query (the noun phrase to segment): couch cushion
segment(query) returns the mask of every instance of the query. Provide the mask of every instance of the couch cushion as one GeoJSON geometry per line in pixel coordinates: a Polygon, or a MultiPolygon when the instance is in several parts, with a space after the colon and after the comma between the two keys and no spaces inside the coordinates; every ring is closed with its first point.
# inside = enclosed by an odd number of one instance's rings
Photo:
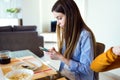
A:
{"type": "Polygon", "coordinates": [[[29,25],[31,26],[15,26],[13,27],[13,31],[35,31],[36,30],[36,26],[32,25],[34,26],[29,25]]]}
{"type": "Polygon", "coordinates": [[[0,26],[0,32],[11,32],[12,30],[12,26],[0,26]]]}

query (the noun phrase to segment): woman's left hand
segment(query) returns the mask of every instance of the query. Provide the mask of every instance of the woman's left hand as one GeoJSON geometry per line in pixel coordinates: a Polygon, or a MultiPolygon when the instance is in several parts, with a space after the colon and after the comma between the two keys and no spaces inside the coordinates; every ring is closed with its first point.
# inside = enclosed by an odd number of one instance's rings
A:
{"type": "Polygon", "coordinates": [[[55,48],[49,49],[49,52],[46,53],[49,54],[51,59],[55,60],[59,60],[60,56],[62,56],[60,53],[55,50],[55,48]]]}
{"type": "Polygon", "coordinates": [[[51,59],[55,60],[59,60],[63,62],[69,66],[70,60],[71,59],[66,59],[63,55],[55,50],[55,48],[51,48],[53,49],[49,49],[49,51],[45,53],[49,54],[51,59]]]}

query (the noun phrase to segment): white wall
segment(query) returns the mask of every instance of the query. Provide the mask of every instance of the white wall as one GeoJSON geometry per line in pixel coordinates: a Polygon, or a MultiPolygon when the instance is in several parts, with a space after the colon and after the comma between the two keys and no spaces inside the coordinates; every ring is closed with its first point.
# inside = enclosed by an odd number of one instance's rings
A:
{"type": "Polygon", "coordinates": [[[23,25],[37,25],[38,28],[37,29],[39,33],[44,32],[49,32],[50,30],[50,23],[53,18],[53,16],[51,12],[51,11],[52,6],[56,0],[52,0],[48,1],[49,0],[23,0],[23,4],[22,2],[23,6],[22,4],[23,10],[23,25]]]}
{"type": "Polygon", "coordinates": [[[42,24],[42,28],[43,32],[50,32],[50,28],[51,30],[50,26],[51,27],[50,24],[53,19],[54,21],[54,17],[51,11],[53,4],[57,1],[55,0],[49,0],[51,1],[45,0],[41,0],[41,11],[40,9],[41,13],[41,15],[42,19],[41,17],[42,24]]]}
{"type": "Polygon", "coordinates": [[[86,22],[88,26],[92,29],[95,34],[96,38],[96,40],[101,42],[105,43],[106,47],[106,49],[110,48],[111,46],[120,45],[120,40],[119,36],[120,32],[120,8],[119,10],[120,5],[118,4],[120,4],[120,0],[86,0],[87,3],[85,4],[89,4],[86,7],[87,14],[86,17],[86,22]]]}
{"type": "Polygon", "coordinates": [[[37,26],[37,30],[40,32],[42,32],[42,27],[40,21],[40,1],[42,0],[23,0],[22,7],[22,13],[23,25],[36,25],[37,26]]]}

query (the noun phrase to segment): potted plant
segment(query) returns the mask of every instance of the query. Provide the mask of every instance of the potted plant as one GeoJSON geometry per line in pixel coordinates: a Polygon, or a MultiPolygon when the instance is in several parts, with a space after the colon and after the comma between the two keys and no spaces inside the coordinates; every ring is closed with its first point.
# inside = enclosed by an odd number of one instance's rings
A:
{"type": "Polygon", "coordinates": [[[10,8],[6,9],[7,14],[8,13],[13,17],[17,17],[17,15],[20,11],[22,9],[18,8],[10,8]]]}

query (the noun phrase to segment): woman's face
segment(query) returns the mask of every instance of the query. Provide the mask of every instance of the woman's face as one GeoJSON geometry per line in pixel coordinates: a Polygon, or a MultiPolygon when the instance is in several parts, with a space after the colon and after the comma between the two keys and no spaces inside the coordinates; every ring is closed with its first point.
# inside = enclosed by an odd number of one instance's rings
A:
{"type": "Polygon", "coordinates": [[[64,28],[66,20],[66,16],[62,13],[53,11],[53,14],[54,16],[57,20],[57,25],[58,25],[62,28],[64,28]]]}

